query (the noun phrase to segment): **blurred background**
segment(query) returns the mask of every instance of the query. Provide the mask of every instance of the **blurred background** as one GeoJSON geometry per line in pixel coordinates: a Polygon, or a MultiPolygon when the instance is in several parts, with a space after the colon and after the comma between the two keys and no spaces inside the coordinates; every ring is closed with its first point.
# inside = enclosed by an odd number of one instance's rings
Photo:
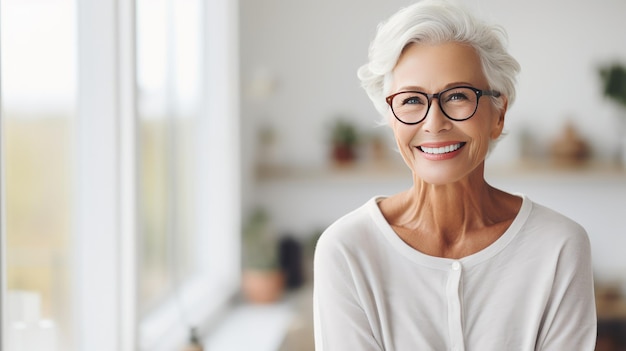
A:
{"type": "MultiPolygon", "coordinates": [[[[391,131],[376,125],[379,117],[356,78],[356,70],[367,61],[367,49],[379,22],[413,1],[177,0],[134,1],[0,0],[0,74],[2,189],[2,284],[3,350],[178,350],[190,342],[192,329],[207,349],[242,350],[312,350],[311,291],[311,262],[317,237],[330,223],[376,195],[390,195],[410,187],[409,173],[394,149],[391,131]]],[[[502,25],[508,31],[510,51],[522,65],[516,100],[507,114],[506,135],[487,160],[487,180],[508,191],[522,193],[575,219],[587,229],[592,244],[599,318],[599,350],[623,350],[626,346],[626,255],[626,50],[620,27],[626,4],[619,0],[502,2],[493,0],[470,0],[463,3],[486,19],[502,25]]]]}

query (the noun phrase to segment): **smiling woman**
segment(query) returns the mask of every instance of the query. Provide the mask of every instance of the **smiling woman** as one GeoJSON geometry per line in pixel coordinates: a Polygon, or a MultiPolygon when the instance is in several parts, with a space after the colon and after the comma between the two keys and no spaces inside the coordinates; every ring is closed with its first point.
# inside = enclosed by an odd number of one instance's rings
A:
{"type": "Polygon", "coordinates": [[[492,144],[501,136],[508,107],[515,98],[515,78],[520,66],[505,48],[501,29],[479,20],[464,8],[450,2],[426,0],[400,10],[380,26],[370,49],[369,62],[358,71],[363,87],[393,132],[398,149],[412,176],[412,187],[391,196],[374,196],[362,206],[333,223],[320,237],[315,255],[314,300],[316,350],[467,350],[594,350],[596,335],[596,317],[589,241],[586,231],[574,221],[533,201],[524,195],[507,193],[488,184],[484,176],[485,160],[492,144]]]}

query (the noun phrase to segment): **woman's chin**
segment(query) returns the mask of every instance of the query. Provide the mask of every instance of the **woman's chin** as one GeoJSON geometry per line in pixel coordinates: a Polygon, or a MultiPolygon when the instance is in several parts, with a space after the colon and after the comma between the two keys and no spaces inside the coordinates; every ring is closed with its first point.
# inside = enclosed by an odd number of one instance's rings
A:
{"type": "Polygon", "coordinates": [[[441,162],[434,164],[428,164],[420,162],[415,162],[411,168],[416,182],[419,181],[432,185],[447,185],[456,183],[470,178],[473,173],[477,170],[478,166],[468,165],[463,165],[456,163],[451,163],[445,164],[441,162]]]}

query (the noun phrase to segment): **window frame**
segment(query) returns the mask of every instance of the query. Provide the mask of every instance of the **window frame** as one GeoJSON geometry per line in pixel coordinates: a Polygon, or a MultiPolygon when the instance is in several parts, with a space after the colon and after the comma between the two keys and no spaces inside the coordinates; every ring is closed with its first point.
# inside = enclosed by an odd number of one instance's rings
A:
{"type": "Polygon", "coordinates": [[[72,275],[74,299],[77,303],[74,309],[74,343],[76,350],[111,350],[130,351],[136,349],[136,244],[134,159],[135,139],[134,135],[135,115],[133,1],[110,1],[78,0],[76,4],[78,69],[77,110],[75,138],[75,182],[74,187],[75,201],[73,270],[72,275]]]}
{"type": "MultiPolygon", "coordinates": [[[[2,106],[3,102],[2,97],[2,84],[0,84],[0,350],[5,350],[7,341],[6,340],[5,329],[8,319],[5,312],[6,300],[5,291],[7,291],[6,276],[6,246],[5,193],[5,175],[4,146],[4,120],[2,110],[2,106]]],[[[2,42],[0,39],[0,53],[2,52],[2,42]]],[[[0,82],[2,78],[1,69],[0,71],[0,82]]],[[[0,68],[1,66],[1,59],[2,55],[0,54],[0,68]]],[[[0,16],[1,14],[1,6],[0,8],[0,16]]]]}

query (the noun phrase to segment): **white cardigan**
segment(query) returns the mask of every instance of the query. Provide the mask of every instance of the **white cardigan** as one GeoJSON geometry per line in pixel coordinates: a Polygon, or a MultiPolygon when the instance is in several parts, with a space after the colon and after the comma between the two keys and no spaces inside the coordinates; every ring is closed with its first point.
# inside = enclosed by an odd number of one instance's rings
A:
{"type": "Polygon", "coordinates": [[[405,351],[439,351],[448,350],[489,351],[544,350],[559,351],[594,350],[596,334],[596,316],[589,240],[584,229],[573,221],[522,196],[522,207],[508,230],[490,246],[476,253],[458,260],[428,256],[413,249],[401,240],[386,221],[377,204],[380,198],[373,198],[361,207],[338,220],[324,232],[317,244],[314,268],[314,298],[315,342],[317,351],[366,351],[370,350],[405,351]]]}

